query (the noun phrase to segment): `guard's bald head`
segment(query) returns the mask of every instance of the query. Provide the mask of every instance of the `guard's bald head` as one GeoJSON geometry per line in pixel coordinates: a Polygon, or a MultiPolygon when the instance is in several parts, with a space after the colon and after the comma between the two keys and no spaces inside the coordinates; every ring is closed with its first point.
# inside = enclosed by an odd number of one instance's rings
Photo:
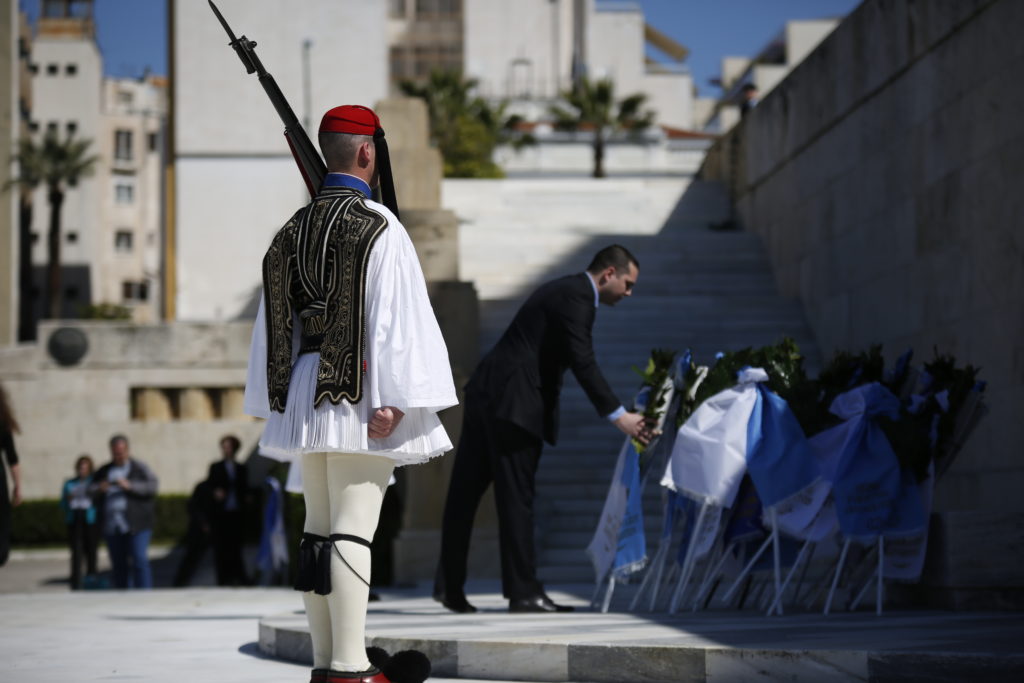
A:
{"type": "Polygon", "coordinates": [[[374,142],[372,136],[329,132],[320,132],[318,136],[319,144],[329,172],[350,172],[356,165],[356,155],[361,144],[374,142]]]}

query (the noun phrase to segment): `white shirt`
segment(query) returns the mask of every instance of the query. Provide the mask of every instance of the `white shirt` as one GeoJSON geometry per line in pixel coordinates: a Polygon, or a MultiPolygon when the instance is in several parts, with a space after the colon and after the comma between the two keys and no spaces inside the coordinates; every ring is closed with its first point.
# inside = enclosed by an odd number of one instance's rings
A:
{"type": "Polygon", "coordinates": [[[266,329],[262,299],[253,332],[244,403],[245,413],[268,420],[259,444],[261,454],[287,461],[307,452],[333,452],[362,453],[388,456],[398,465],[419,463],[453,448],[436,413],[458,403],[446,347],[427,294],[424,277],[412,242],[398,219],[384,206],[368,199],[365,205],[387,217],[388,225],[371,248],[367,272],[366,299],[366,373],[362,400],[354,405],[342,400],[337,406],[326,400],[315,410],[312,399],[316,387],[319,353],[298,354],[299,321],[293,325],[293,364],[287,404],[284,414],[269,410],[266,377],[266,329]],[[366,426],[375,409],[387,406],[394,407],[406,413],[392,435],[385,439],[368,439],[366,426]]]}

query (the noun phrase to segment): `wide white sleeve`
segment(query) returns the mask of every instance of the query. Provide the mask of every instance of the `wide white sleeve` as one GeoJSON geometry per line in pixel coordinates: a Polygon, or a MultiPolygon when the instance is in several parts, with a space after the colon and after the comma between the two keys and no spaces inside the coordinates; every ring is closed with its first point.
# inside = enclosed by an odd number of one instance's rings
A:
{"type": "MultiPolygon", "coordinates": [[[[243,405],[243,412],[254,417],[269,418],[270,414],[266,372],[267,372],[267,346],[264,296],[261,294],[257,315],[253,328],[243,405]]],[[[301,331],[297,315],[293,312],[292,319],[292,343],[291,362],[294,367],[300,345],[301,331]]]]}
{"type": "Polygon", "coordinates": [[[267,385],[267,350],[265,317],[263,296],[261,294],[257,316],[255,320],[252,335],[244,396],[243,409],[246,414],[264,419],[269,418],[270,412],[267,385]]]}
{"type": "Polygon", "coordinates": [[[368,270],[367,351],[370,407],[393,406],[404,411],[411,408],[422,408],[435,412],[458,403],[446,346],[429,300],[424,277],[413,245],[404,228],[390,212],[380,207],[389,220],[389,226],[375,243],[368,270]]]}

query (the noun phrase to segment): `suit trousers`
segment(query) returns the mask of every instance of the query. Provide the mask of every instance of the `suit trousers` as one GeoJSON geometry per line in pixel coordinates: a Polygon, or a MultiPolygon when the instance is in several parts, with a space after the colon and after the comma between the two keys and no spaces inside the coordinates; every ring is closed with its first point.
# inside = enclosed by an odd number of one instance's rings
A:
{"type": "Polygon", "coordinates": [[[219,586],[230,586],[249,585],[250,581],[245,568],[243,556],[244,524],[241,510],[220,510],[213,515],[212,522],[212,530],[217,581],[219,586]]]}
{"type": "Polygon", "coordinates": [[[86,575],[92,575],[97,573],[97,552],[99,536],[99,531],[97,523],[88,523],[86,510],[74,510],[72,517],[72,522],[67,525],[69,542],[71,549],[71,564],[70,585],[73,590],[81,589],[82,585],[82,566],[84,562],[86,569],[86,575]]]}
{"type": "Polygon", "coordinates": [[[485,401],[469,393],[466,397],[463,426],[453,468],[444,511],[440,562],[435,583],[434,595],[444,594],[453,599],[463,595],[472,525],[480,501],[490,483],[494,483],[498,520],[503,593],[507,599],[523,599],[533,597],[544,591],[536,576],[533,502],[535,490],[535,476],[542,448],[542,440],[516,425],[488,414],[485,401]]]}

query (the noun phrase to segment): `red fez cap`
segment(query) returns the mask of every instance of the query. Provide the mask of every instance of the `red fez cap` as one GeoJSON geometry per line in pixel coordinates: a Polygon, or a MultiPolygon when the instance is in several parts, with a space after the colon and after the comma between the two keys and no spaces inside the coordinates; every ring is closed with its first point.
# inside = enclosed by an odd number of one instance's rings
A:
{"type": "Polygon", "coordinates": [[[331,109],[323,116],[318,132],[344,133],[358,135],[373,136],[377,131],[381,130],[380,121],[376,114],[369,108],[358,105],[343,105],[331,109]]]}

